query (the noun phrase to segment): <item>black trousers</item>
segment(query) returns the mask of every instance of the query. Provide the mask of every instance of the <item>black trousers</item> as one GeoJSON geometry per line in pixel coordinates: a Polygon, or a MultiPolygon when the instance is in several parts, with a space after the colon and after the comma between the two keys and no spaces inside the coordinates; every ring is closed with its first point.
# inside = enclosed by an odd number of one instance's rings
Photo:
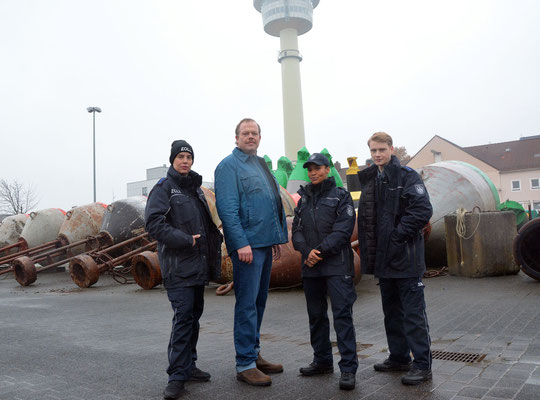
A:
{"type": "Polygon", "coordinates": [[[400,363],[407,363],[411,361],[410,352],[414,356],[413,367],[424,370],[431,369],[431,358],[429,328],[425,309],[424,286],[420,278],[384,279],[379,279],[384,317],[384,322],[390,355],[389,360],[400,363]]]}
{"type": "Polygon", "coordinates": [[[352,277],[348,276],[327,276],[329,277],[303,278],[303,286],[306,299],[309,322],[311,344],[314,351],[314,362],[323,365],[333,365],[332,347],[330,340],[329,320],[327,313],[328,306],[327,301],[327,294],[330,298],[333,316],[334,327],[337,339],[337,344],[341,359],[338,364],[341,371],[356,373],[358,366],[358,360],[356,350],[356,338],[352,315],[352,305],[357,298],[352,277]]]}
{"type": "Polygon", "coordinates": [[[169,366],[167,370],[169,377],[169,382],[174,381],[187,381],[193,368],[197,359],[196,347],[199,334],[199,320],[203,312],[204,304],[204,286],[200,286],[184,287],[172,289],[167,289],[167,294],[170,301],[174,314],[172,322],[172,328],[168,351],[169,366]]]}

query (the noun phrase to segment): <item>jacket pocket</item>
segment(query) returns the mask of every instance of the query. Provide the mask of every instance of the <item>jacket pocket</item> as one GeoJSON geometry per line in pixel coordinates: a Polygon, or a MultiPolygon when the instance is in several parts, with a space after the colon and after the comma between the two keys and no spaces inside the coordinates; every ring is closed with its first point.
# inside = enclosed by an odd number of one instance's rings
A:
{"type": "Polygon", "coordinates": [[[411,258],[411,254],[410,247],[408,242],[399,242],[391,238],[389,242],[388,249],[388,264],[391,269],[398,271],[405,271],[410,263],[411,258]]]}
{"type": "Polygon", "coordinates": [[[262,191],[262,187],[261,178],[257,175],[250,175],[248,176],[244,176],[240,178],[242,187],[245,193],[248,194],[254,193],[262,191]]]}
{"type": "Polygon", "coordinates": [[[182,250],[178,250],[165,247],[164,252],[164,257],[167,262],[167,277],[174,282],[177,282],[178,278],[183,279],[191,277],[197,274],[200,269],[199,251],[194,247],[187,248],[182,250]]]}

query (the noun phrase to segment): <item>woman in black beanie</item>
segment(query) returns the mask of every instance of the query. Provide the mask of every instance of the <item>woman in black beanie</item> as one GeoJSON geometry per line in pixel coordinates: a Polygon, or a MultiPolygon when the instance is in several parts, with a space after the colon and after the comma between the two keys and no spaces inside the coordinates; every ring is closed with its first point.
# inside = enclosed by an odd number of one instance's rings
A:
{"type": "Polygon", "coordinates": [[[193,147],[183,140],[176,140],[171,144],[170,165],[166,178],[162,178],[154,187],[149,194],[145,212],[146,228],[149,234],[158,241],[158,253],[163,282],[174,313],[171,336],[168,348],[169,366],[167,370],[169,377],[167,386],[164,392],[164,399],[177,399],[183,394],[185,381],[210,381],[210,374],[199,369],[196,365],[197,355],[196,348],[199,332],[199,320],[202,314],[204,305],[204,287],[210,280],[214,281],[219,279],[221,271],[221,248],[222,236],[212,220],[210,211],[201,187],[202,177],[191,169],[194,157],[193,147]]]}

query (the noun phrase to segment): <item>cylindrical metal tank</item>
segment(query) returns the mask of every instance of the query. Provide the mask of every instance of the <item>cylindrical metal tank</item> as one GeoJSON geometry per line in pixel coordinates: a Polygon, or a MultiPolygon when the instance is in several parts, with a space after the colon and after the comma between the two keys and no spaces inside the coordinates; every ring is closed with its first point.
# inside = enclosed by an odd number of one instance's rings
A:
{"type": "Polygon", "coordinates": [[[514,240],[513,245],[514,256],[516,264],[518,264],[523,272],[532,278],[540,281],[540,218],[536,218],[528,222],[522,226],[514,240]]]}
{"type": "Polygon", "coordinates": [[[103,218],[100,231],[108,233],[115,244],[131,238],[139,234],[144,230],[145,224],[144,216],[147,198],[144,196],[134,196],[128,198],[116,201],[112,203],[108,206],[103,218]]]}
{"type": "Polygon", "coordinates": [[[28,248],[32,248],[48,242],[57,240],[60,228],[64,222],[66,213],[62,210],[57,208],[50,208],[30,213],[30,218],[26,224],[21,234],[21,238],[26,242],[28,248]]]}
{"type": "MultiPolygon", "coordinates": [[[[60,229],[58,237],[61,241],[63,246],[80,241],[90,236],[96,235],[100,230],[105,212],[107,209],[107,204],[96,202],[90,204],[74,208],[66,212],[66,218],[60,229]]],[[[70,248],[71,255],[79,254],[85,250],[85,245],[70,248]]]]}
{"type": "Polygon", "coordinates": [[[438,267],[447,265],[446,254],[446,240],[444,219],[445,215],[455,213],[459,207],[471,211],[476,208],[480,211],[496,211],[499,204],[499,199],[497,190],[489,178],[479,169],[467,163],[458,161],[445,161],[428,165],[418,170],[428,191],[433,209],[433,215],[430,221],[430,226],[427,230],[425,247],[426,263],[428,267],[438,267]]]}
{"type": "Polygon", "coordinates": [[[21,234],[25,225],[29,218],[29,214],[20,214],[7,217],[0,223],[0,248],[14,244],[18,242],[21,234]]]}

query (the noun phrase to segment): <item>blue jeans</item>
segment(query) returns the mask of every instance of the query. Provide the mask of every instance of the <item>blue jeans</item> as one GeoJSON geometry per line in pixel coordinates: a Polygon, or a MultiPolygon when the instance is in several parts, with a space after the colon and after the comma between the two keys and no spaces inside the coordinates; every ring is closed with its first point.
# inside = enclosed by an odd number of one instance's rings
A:
{"type": "Polygon", "coordinates": [[[234,341],[236,353],[236,368],[238,373],[255,367],[260,347],[260,329],[267,299],[270,280],[272,261],[272,246],[260,248],[252,249],[253,259],[251,265],[241,262],[236,251],[232,253],[231,258],[233,265],[233,273],[235,297],[236,298],[234,320],[234,341]]]}

